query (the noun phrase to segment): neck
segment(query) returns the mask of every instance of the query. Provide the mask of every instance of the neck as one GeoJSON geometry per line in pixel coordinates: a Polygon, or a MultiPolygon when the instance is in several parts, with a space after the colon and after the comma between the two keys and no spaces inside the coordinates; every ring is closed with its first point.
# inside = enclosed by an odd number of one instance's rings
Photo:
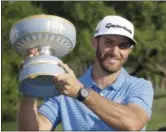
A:
{"type": "Polygon", "coordinates": [[[108,73],[104,71],[103,70],[100,65],[95,62],[92,70],[92,77],[93,79],[100,88],[104,88],[112,84],[113,82],[114,84],[114,82],[117,78],[120,73],[121,69],[114,73],[108,73]]]}

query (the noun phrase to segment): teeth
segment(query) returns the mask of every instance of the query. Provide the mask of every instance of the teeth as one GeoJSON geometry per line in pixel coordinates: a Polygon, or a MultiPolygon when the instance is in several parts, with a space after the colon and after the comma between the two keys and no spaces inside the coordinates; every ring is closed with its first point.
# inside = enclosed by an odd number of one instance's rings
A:
{"type": "Polygon", "coordinates": [[[108,59],[110,63],[114,64],[117,63],[118,60],[115,58],[110,58],[108,59]]]}

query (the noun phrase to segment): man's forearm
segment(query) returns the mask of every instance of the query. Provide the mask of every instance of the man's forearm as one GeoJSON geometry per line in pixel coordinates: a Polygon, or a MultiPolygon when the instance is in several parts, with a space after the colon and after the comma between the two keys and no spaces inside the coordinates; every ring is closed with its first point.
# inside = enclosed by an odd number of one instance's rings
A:
{"type": "Polygon", "coordinates": [[[34,99],[26,97],[23,96],[21,100],[20,109],[19,107],[18,116],[18,130],[39,130],[38,116],[37,107],[37,99],[34,99]]]}
{"type": "Polygon", "coordinates": [[[90,95],[85,99],[84,104],[89,108],[95,113],[104,121],[109,125],[114,128],[118,130],[130,130],[135,129],[132,126],[132,124],[137,123],[136,116],[134,112],[132,111],[126,106],[120,104],[114,103],[113,102],[106,99],[95,92],[96,91],[91,90],[90,93],[90,95]]]}

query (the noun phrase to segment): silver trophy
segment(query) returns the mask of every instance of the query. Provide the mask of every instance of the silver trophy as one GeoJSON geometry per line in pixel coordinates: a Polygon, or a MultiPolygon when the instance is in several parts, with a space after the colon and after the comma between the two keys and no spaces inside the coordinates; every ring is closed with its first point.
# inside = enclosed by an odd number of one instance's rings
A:
{"type": "Polygon", "coordinates": [[[19,77],[19,91],[23,94],[28,96],[40,98],[51,97],[56,96],[60,94],[58,90],[57,90],[53,81],[53,77],[66,72],[56,64],[62,61],[59,58],[64,56],[71,52],[75,46],[76,42],[76,31],[74,25],[69,21],[61,17],[51,15],[47,15],[41,14],[43,15],[36,15],[24,18],[20,20],[13,25],[10,34],[10,40],[12,45],[18,54],[25,57],[30,49],[34,48],[38,48],[39,55],[30,57],[27,57],[24,63],[23,68],[20,72],[19,77]]]}

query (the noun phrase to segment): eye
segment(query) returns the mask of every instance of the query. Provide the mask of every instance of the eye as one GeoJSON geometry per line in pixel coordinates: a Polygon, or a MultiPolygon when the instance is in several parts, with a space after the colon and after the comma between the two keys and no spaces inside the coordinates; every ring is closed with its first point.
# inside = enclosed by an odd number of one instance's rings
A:
{"type": "Polygon", "coordinates": [[[113,45],[113,41],[111,40],[106,40],[105,43],[107,45],[113,45]]]}
{"type": "Polygon", "coordinates": [[[128,49],[133,47],[134,46],[130,43],[120,43],[119,46],[120,49],[128,49]]]}

